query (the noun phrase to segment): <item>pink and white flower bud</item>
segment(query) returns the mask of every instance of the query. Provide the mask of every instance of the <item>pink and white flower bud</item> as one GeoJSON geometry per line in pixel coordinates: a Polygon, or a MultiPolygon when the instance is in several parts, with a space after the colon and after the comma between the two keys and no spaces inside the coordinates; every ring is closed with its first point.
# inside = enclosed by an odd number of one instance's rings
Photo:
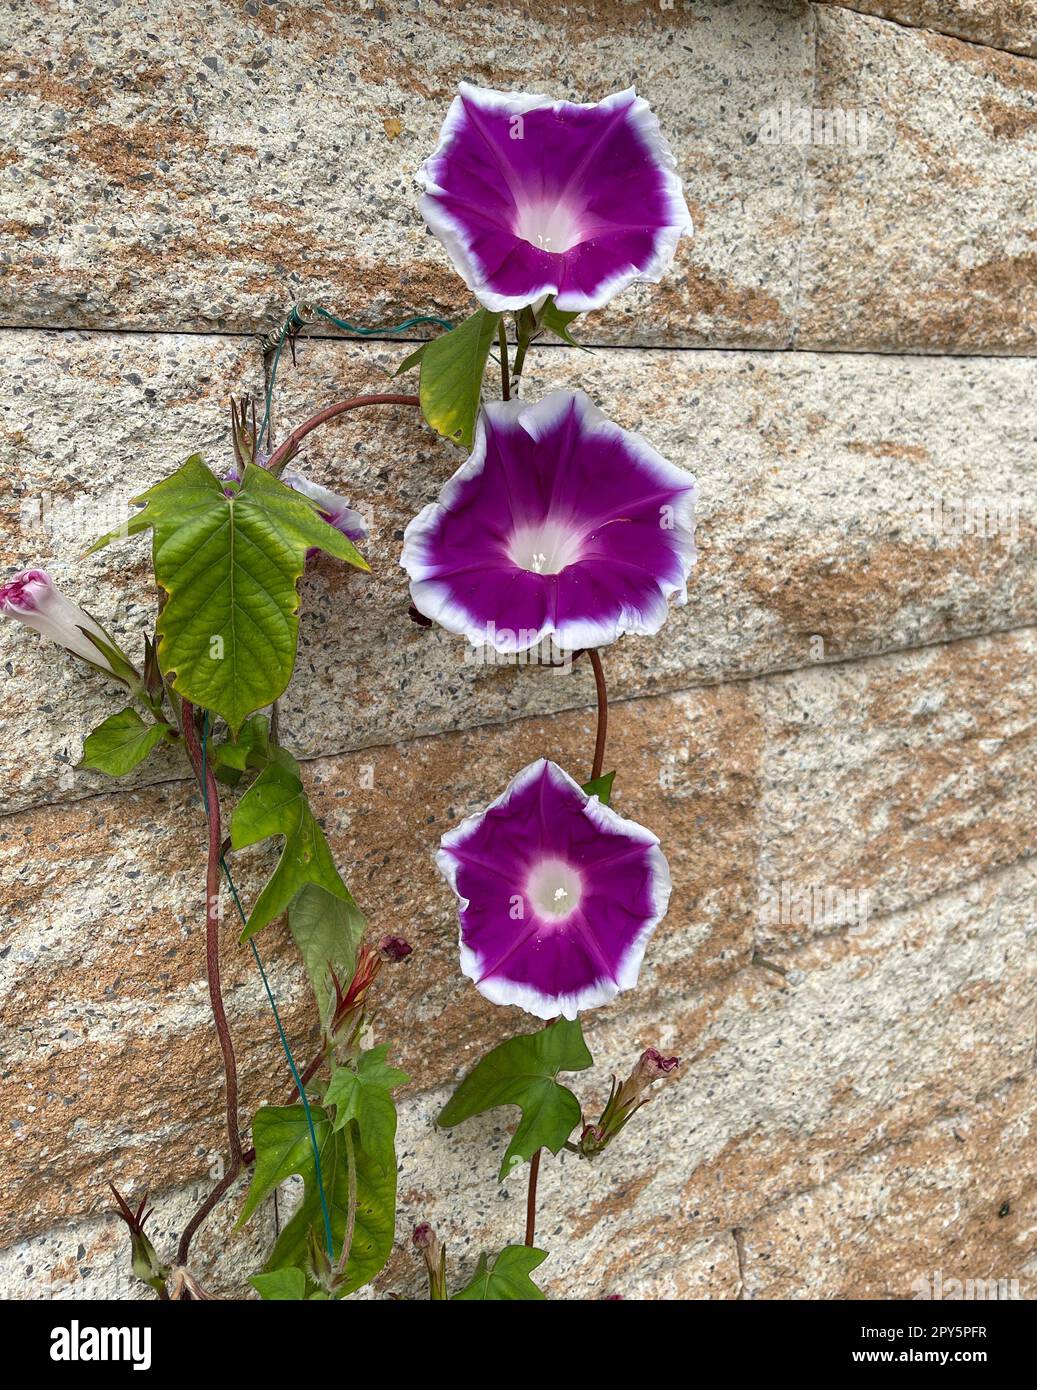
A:
{"type": "Polygon", "coordinates": [[[412,1243],[415,1249],[422,1254],[427,1269],[431,1301],[445,1301],[448,1297],[446,1274],[446,1250],[429,1224],[421,1223],[413,1230],[412,1243]]]}
{"type": "Polygon", "coordinates": [[[104,671],[125,680],[125,672],[118,671],[102,650],[93,643],[87,633],[96,636],[105,648],[114,648],[115,644],[109,634],[81,607],[63,595],[46,572],[37,568],[17,573],[0,588],[0,612],[19,621],[104,671]]]}
{"type": "Polygon", "coordinates": [[[368,536],[368,527],[362,515],[348,506],[344,499],[337,494],[293,472],[282,473],[281,481],[314,502],[325,521],[353,542],[359,542],[368,536]]]}

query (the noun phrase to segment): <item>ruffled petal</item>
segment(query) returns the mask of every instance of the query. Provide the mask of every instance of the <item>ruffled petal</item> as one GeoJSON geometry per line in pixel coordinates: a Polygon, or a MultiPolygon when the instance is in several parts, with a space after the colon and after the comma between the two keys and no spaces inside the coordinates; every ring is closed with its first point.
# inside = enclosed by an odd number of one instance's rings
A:
{"type": "Polygon", "coordinates": [[[598,309],[633,281],[658,281],[672,260],[678,239],[693,230],[674,157],[648,104],[630,88],[595,103],[577,104],[524,93],[506,94],[462,83],[442,127],[439,146],[417,175],[424,190],[419,206],[429,227],[442,242],[459,274],[484,306],[493,311],[516,310],[551,293],[564,312],[598,309]]]}
{"type": "Polygon", "coordinates": [[[687,602],[687,578],[694,561],[695,478],[664,460],[644,439],[609,422],[585,394],[556,391],[532,406],[519,401],[486,404],[479,417],[472,455],[445,485],[438,501],[425,507],[406,529],[401,563],[410,575],[412,600],[421,613],[477,645],[511,653],[528,650],[549,636],[564,650],[607,645],[625,633],[652,634],[665,622],[669,600],[687,602]]]}
{"type": "Polygon", "coordinates": [[[669,870],[656,837],[640,825],[623,818],[588,794],[556,764],[541,759],[522,770],[494,803],[443,836],[436,862],[459,899],[461,969],[492,1002],[517,1005],[539,1018],[574,1017],[634,986],[649,938],[667,910],[671,888],[669,870]]]}

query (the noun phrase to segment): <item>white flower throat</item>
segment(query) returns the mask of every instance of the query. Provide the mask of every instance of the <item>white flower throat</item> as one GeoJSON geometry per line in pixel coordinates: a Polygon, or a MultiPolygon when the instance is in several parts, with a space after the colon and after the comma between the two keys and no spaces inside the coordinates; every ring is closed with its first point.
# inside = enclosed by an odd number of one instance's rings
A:
{"type": "Polygon", "coordinates": [[[541,860],[532,870],[526,884],[526,894],[533,909],[537,916],[551,922],[562,922],[579,908],[583,895],[583,881],[579,869],[561,859],[549,858],[541,860]]]}
{"type": "Polygon", "coordinates": [[[577,213],[564,203],[542,200],[518,208],[514,225],[514,234],[539,249],[556,254],[563,254],[581,241],[583,235],[577,213]]]}
{"type": "Polygon", "coordinates": [[[518,528],[511,537],[508,549],[509,558],[519,567],[532,573],[548,575],[557,574],[580,559],[582,551],[582,538],[568,526],[550,519],[538,525],[518,528]]]}

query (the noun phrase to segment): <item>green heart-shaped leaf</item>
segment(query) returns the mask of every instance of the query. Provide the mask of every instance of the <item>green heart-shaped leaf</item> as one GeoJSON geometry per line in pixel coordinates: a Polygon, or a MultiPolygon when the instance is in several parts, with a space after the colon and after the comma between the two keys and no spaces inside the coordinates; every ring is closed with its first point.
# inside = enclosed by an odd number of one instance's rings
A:
{"type": "Polygon", "coordinates": [[[284,912],[306,885],[315,884],[351,907],[356,907],[336,868],[324,834],[313,815],[294,760],[282,749],[278,749],[278,760],[268,764],[235,808],[231,823],[231,841],[233,849],[238,850],[275,835],[283,836],[285,842],[277,866],[255,902],[241,937],[244,942],[284,912]]]}
{"type": "Polygon", "coordinates": [[[393,1090],[409,1081],[407,1074],[388,1065],[386,1059],[390,1044],[382,1044],[361,1053],[355,1070],[345,1065],[334,1070],[324,1098],[327,1106],[335,1105],[334,1128],[339,1129],[354,1120],[357,1124],[360,1144],[370,1156],[378,1161],[395,1163],[394,1143],[397,1123],[396,1109],[392,1096],[393,1090]]]}
{"type": "Polygon", "coordinates": [[[523,1246],[506,1246],[491,1264],[485,1253],[481,1254],[475,1275],[469,1284],[453,1296],[453,1301],[544,1301],[546,1296],[532,1281],[528,1275],[547,1258],[547,1253],[534,1248],[523,1246]]]}
{"type": "Polygon", "coordinates": [[[480,407],[482,383],[490,348],[496,336],[501,315],[481,309],[457,327],[430,342],[409,357],[400,370],[420,360],[419,398],[425,419],[441,435],[467,448],[473,444],[475,423],[480,407]]]}
{"type": "Polygon", "coordinates": [[[502,1105],[517,1105],[522,1117],[504,1157],[499,1175],[501,1182],[514,1165],[529,1158],[541,1147],[557,1154],[582,1118],[580,1103],[572,1092],[554,1080],[559,1071],[584,1070],[593,1062],[584,1040],[579,1022],[559,1019],[539,1032],[512,1038],[492,1049],[464,1079],[438,1117],[438,1124],[449,1128],[470,1117],[502,1105]]]}
{"type": "MultiPolygon", "coordinates": [[[[253,1120],[253,1134],[256,1156],[253,1178],[239,1224],[247,1220],[265,1196],[288,1177],[296,1173],[304,1179],[303,1200],[279,1236],[263,1273],[305,1267],[311,1229],[324,1246],[324,1225],[312,1145],[303,1106],[288,1107],[260,1107],[253,1120]]],[[[380,1271],[391,1253],[394,1231],[397,1175],[396,1164],[368,1155],[361,1145],[353,1141],[352,1150],[356,1184],[355,1224],[343,1282],[334,1292],[339,1298],[365,1285],[380,1271]]],[[[339,1258],[348,1218],[350,1153],[345,1130],[334,1130],[326,1111],[317,1106],[311,1109],[332,1233],[334,1263],[339,1258]]]]}
{"type": "Polygon", "coordinates": [[[332,985],[331,970],[344,986],[351,978],[355,970],[357,949],[366,928],[365,918],[351,898],[345,900],[310,882],[293,899],[288,908],[289,927],[303,960],[316,998],[319,1018],[323,1026],[329,1025],[335,1001],[332,985]]]}
{"type": "Polygon", "coordinates": [[[153,748],[166,739],[170,731],[166,725],[155,723],[147,724],[131,706],[111,716],[87,736],[78,768],[97,770],[112,776],[124,776],[144,760],[153,748]]]}
{"type": "Polygon", "coordinates": [[[178,695],[223,717],[234,735],[250,713],[273,702],[285,690],[293,670],[298,636],[298,584],[309,548],[317,547],[365,571],[369,567],[348,539],[322,519],[313,503],[258,466],[247,464],[240,488],[227,489],[195,454],[174,474],[135,499],[146,506],[127,526],[100,539],[92,551],[118,537],[152,528],[155,578],[167,597],[157,624],[159,660],[178,695]]]}

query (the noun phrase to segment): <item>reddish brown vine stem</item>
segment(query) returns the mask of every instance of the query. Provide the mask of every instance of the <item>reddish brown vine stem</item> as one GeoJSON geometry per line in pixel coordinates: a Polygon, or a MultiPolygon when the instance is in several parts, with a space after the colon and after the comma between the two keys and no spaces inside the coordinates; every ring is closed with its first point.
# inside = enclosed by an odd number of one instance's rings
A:
{"type": "Polygon", "coordinates": [[[526,1221],[524,1244],[528,1247],[533,1247],[535,1238],[537,1184],[542,1150],[538,1149],[531,1158],[527,1194],[526,1221]]]}
{"type": "MultiPolygon", "coordinates": [[[[225,1173],[194,1214],[182,1233],[178,1249],[178,1263],[186,1264],[193,1235],[233,1183],[243,1167],[255,1160],[255,1148],[243,1150],[238,1123],[237,1070],[232,1040],[223,1003],[220,972],[218,911],[222,849],[218,788],[211,768],[205,764],[194,722],[194,706],[184,699],[181,712],[185,744],[206,805],[209,830],[209,845],[206,886],[206,966],[210,1000],[224,1065],[229,1160],[225,1173]]],[[[323,409],[299,426],[272,454],[266,467],[276,475],[304,437],[322,424],[351,409],[375,404],[396,404],[420,407],[420,398],[411,395],[370,394],[335,403],[323,409]]],[[[303,1085],[312,1078],[324,1057],[322,1053],[313,1059],[302,1075],[303,1085]]]]}
{"type": "Polygon", "coordinates": [[[594,674],[597,702],[597,728],[591,776],[592,782],[602,776],[603,771],[608,722],[608,705],[607,692],[602,664],[599,652],[595,649],[589,649],[588,654],[594,674]]]}
{"type": "Polygon", "coordinates": [[[193,1235],[212,1208],[238,1175],[242,1167],[243,1157],[238,1119],[237,1072],[233,1043],[222,998],[219,939],[219,903],[222,848],[220,805],[217,786],[211,766],[205,762],[194,721],[195,713],[193,705],[185,699],[182,703],[182,720],[185,744],[200,787],[206,809],[209,833],[206,885],[206,969],[210,1002],[222,1055],[225,1078],[226,1113],[229,1159],[225,1174],[213,1191],[194,1215],[182,1234],[178,1254],[178,1263],[185,1264],[193,1235]]]}
{"type": "Polygon", "coordinates": [[[296,428],[271,456],[266,466],[269,471],[277,475],[300,442],[313,430],[337,416],[355,408],[372,405],[385,404],[407,405],[421,408],[418,396],[398,394],[370,394],[352,398],[327,406],[296,428]]]}
{"type": "MultiPolygon", "coordinates": [[[[608,727],[608,708],[607,689],[600,655],[597,649],[588,649],[588,654],[594,673],[597,703],[597,725],[591,777],[592,782],[602,776],[608,727]]],[[[525,1237],[524,1244],[531,1248],[535,1240],[537,1187],[542,1150],[536,1150],[530,1161],[527,1195],[525,1237]]]]}

